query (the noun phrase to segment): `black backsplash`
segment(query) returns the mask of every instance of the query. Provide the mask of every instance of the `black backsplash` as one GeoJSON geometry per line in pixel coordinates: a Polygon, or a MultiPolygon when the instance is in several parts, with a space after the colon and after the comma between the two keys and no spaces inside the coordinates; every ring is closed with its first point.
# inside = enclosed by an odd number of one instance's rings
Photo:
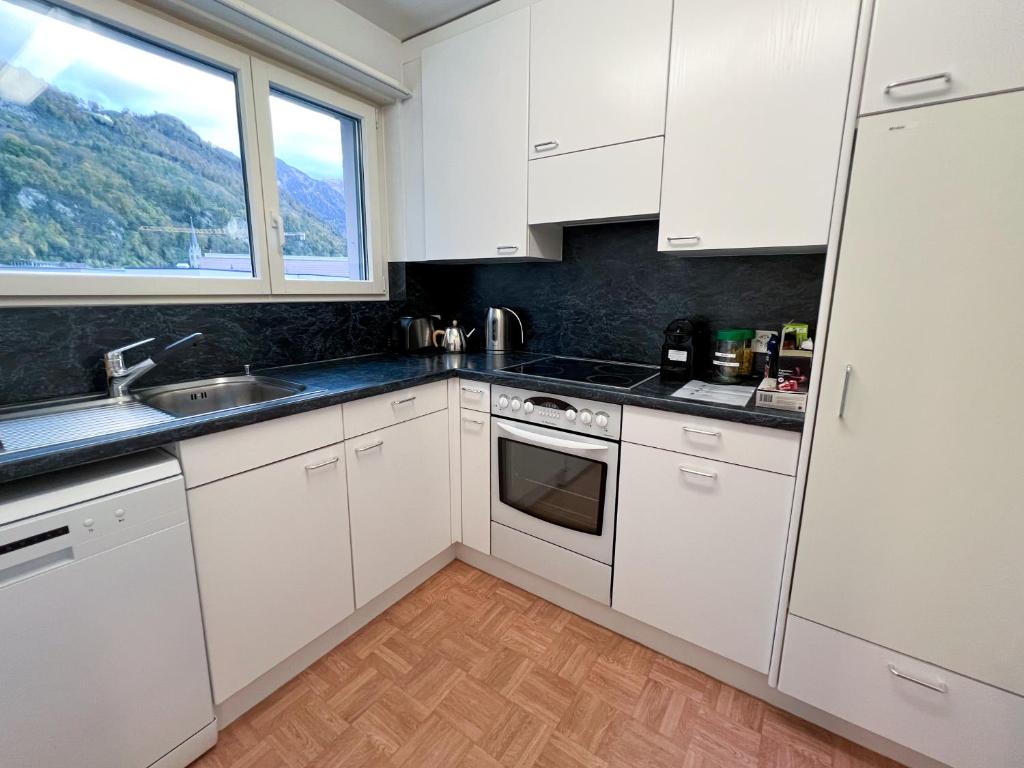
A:
{"type": "Polygon", "coordinates": [[[564,231],[563,262],[479,265],[409,264],[405,274],[411,297],[428,297],[436,302],[429,309],[442,312],[446,323],[454,316],[468,329],[482,327],[487,306],[508,306],[520,313],[526,327],[526,347],[529,351],[635,362],[658,363],[664,328],[675,318],[704,316],[713,328],[730,327],[774,329],[791,320],[816,323],[824,269],[824,254],[687,257],[657,252],[658,224],[654,221],[571,227],[564,231]]]}
{"type": "Polygon", "coordinates": [[[688,258],[656,252],[657,222],[642,222],[566,228],[563,262],[493,265],[390,265],[391,302],[256,303],[122,306],[110,305],[0,309],[0,405],[98,391],[104,387],[102,352],[148,335],[164,343],[198,330],[207,336],[202,344],[160,365],[139,384],[151,385],[239,372],[245,364],[264,367],[314,361],[382,351],[386,347],[389,321],[408,311],[441,313],[446,323],[455,316],[468,328],[481,327],[487,305],[507,305],[520,312],[527,326],[527,350],[626,361],[657,362],[664,328],[674,317],[706,316],[714,326],[775,327],[788,320],[816,320],[825,258],[819,255],[743,256],[688,258]]]}

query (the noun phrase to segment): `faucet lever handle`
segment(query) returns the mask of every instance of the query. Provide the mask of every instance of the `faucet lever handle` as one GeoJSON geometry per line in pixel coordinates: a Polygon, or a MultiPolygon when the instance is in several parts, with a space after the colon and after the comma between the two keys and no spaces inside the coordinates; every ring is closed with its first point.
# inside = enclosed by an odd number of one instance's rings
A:
{"type": "Polygon", "coordinates": [[[131,343],[104,353],[104,362],[109,376],[117,376],[124,375],[126,369],[124,365],[123,354],[124,352],[153,342],[155,339],[151,337],[131,343]]]}

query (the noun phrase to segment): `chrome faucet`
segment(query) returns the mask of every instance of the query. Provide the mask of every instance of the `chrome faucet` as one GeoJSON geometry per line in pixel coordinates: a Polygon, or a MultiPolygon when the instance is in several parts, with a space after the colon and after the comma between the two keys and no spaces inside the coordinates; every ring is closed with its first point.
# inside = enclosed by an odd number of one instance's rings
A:
{"type": "Polygon", "coordinates": [[[154,342],[154,338],[144,339],[104,353],[104,362],[108,383],[108,395],[112,398],[122,398],[128,395],[131,384],[154,368],[166,357],[177,350],[192,346],[201,341],[203,334],[196,332],[176,341],[137,364],[130,366],[125,366],[123,352],[154,342]]]}

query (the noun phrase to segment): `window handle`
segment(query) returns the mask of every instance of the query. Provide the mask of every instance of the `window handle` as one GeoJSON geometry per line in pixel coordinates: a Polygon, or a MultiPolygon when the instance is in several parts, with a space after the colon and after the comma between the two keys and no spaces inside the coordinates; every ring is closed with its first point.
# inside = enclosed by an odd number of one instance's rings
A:
{"type": "Polygon", "coordinates": [[[908,86],[923,84],[933,81],[939,80],[943,81],[944,86],[948,87],[951,83],[952,79],[951,73],[947,72],[943,72],[915,78],[891,82],[885,86],[884,91],[885,95],[892,95],[893,90],[908,86]]]}
{"type": "Polygon", "coordinates": [[[396,407],[400,405],[411,403],[416,400],[416,396],[414,395],[401,399],[390,402],[392,407],[396,407]]]}
{"type": "Polygon", "coordinates": [[[360,453],[372,450],[383,446],[384,442],[382,439],[356,449],[355,450],[356,453],[360,453]]]}
{"type": "Polygon", "coordinates": [[[307,465],[306,464],[305,469],[308,472],[312,472],[338,463],[340,459],[337,455],[316,463],[307,465]]]}
{"type": "Polygon", "coordinates": [[[543,142],[533,145],[534,150],[537,152],[542,152],[549,151],[555,149],[559,146],[559,142],[554,140],[550,141],[543,142]]]}
{"type": "Polygon", "coordinates": [[[717,473],[713,472],[707,472],[690,468],[682,465],[679,465],[679,470],[684,473],[710,479],[717,479],[717,473]]]}
{"type": "Polygon", "coordinates": [[[272,226],[275,231],[278,246],[283,256],[285,245],[285,235],[283,217],[279,214],[274,213],[272,217],[272,226]]]}

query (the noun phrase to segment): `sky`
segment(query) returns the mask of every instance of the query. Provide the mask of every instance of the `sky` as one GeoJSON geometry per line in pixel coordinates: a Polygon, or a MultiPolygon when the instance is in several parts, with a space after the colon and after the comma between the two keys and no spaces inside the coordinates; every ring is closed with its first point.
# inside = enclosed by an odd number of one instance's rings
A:
{"type": "MultiPolygon", "coordinates": [[[[119,34],[94,32],[70,19],[81,20],[53,7],[22,5],[0,0],[0,98],[23,103],[30,100],[48,83],[108,110],[128,109],[139,114],[165,113],[178,117],[204,139],[240,157],[240,148],[234,82],[231,76],[205,66],[187,63],[171,54],[153,52],[128,43],[119,34]]],[[[276,157],[318,179],[340,179],[342,174],[342,150],[338,120],[324,112],[303,107],[290,100],[274,98],[272,102],[273,134],[276,157]]]]}

